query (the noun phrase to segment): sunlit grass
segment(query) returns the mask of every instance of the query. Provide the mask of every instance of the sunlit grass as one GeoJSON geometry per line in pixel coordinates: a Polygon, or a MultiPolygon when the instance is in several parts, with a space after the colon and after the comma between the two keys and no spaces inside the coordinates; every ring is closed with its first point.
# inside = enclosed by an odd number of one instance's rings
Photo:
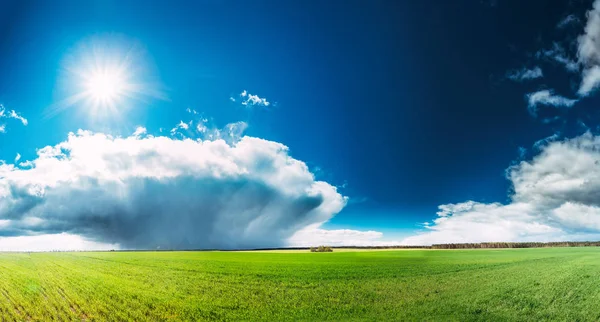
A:
{"type": "Polygon", "coordinates": [[[148,320],[257,320],[270,321],[293,320],[444,320],[524,320],[599,320],[600,314],[597,304],[600,297],[600,248],[515,249],[509,250],[408,250],[378,252],[286,253],[262,252],[129,252],[0,254],[0,316],[7,320],[148,320]]]}

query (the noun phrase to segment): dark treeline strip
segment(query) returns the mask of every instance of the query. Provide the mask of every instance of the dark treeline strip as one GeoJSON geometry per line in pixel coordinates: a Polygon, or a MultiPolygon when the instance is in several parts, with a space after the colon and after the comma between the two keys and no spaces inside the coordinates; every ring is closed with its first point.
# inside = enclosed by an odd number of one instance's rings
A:
{"type": "Polygon", "coordinates": [[[335,248],[344,249],[430,249],[433,247],[429,246],[410,246],[400,245],[396,245],[394,246],[332,246],[332,248],[337,249],[335,248]]]}
{"type": "Polygon", "coordinates": [[[497,242],[475,243],[440,244],[435,244],[430,247],[432,249],[478,249],[501,248],[533,248],[556,247],[591,247],[600,246],[600,241],[590,242],[591,241],[577,242],[570,242],[549,242],[545,243],[541,242],[497,242]]]}

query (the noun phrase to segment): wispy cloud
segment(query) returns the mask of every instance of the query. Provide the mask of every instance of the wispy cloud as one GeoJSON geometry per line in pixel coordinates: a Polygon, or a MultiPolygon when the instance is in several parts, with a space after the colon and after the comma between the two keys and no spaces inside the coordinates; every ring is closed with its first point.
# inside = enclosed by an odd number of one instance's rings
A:
{"type": "Polygon", "coordinates": [[[8,117],[11,118],[16,119],[22,122],[23,125],[28,125],[28,120],[23,117],[17,113],[13,110],[12,110],[8,113],[8,117]]]}
{"type": "Polygon", "coordinates": [[[578,62],[570,58],[562,46],[556,42],[554,42],[551,49],[547,49],[539,50],[535,56],[539,59],[545,58],[563,65],[568,72],[576,73],[579,72],[579,66],[578,62]]]}
{"type": "MultiPolygon", "coordinates": [[[[0,104],[0,119],[14,119],[19,121],[25,126],[29,125],[28,124],[28,120],[14,110],[8,110],[3,106],[5,105],[0,104]]],[[[6,133],[6,124],[0,124],[0,133],[6,133]]]]}
{"type": "MultiPolygon", "coordinates": [[[[577,93],[579,96],[584,97],[589,95],[600,86],[600,0],[596,0],[593,4],[592,9],[588,11],[586,15],[587,19],[583,33],[577,39],[577,59],[574,60],[568,57],[564,48],[555,42],[551,49],[538,51],[535,55],[539,58],[544,57],[549,57],[565,66],[570,72],[579,72],[581,69],[581,81],[577,93]]],[[[579,19],[573,15],[569,15],[557,24],[557,28],[563,28],[571,24],[579,22],[579,19]]]]}
{"type": "Polygon", "coordinates": [[[529,110],[532,115],[537,115],[537,105],[545,105],[557,107],[570,107],[574,105],[577,101],[576,99],[569,99],[565,97],[559,95],[555,95],[552,90],[541,90],[536,92],[525,95],[528,101],[528,106],[529,110]]]}
{"type": "Polygon", "coordinates": [[[543,77],[543,73],[541,68],[537,66],[532,69],[523,68],[519,70],[512,70],[508,72],[507,71],[506,77],[511,80],[520,82],[522,81],[535,79],[543,77]]]}
{"type": "Polygon", "coordinates": [[[191,123],[189,124],[182,121],[175,126],[175,127],[170,130],[171,135],[176,135],[180,130],[184,130],[186,131],[188,130],[191,123]]]}
{"type": "Polygon", "coordinates": [[[142,126],[138,126],[134,132],[133,135],[135,137],[139,137],[147,133],[147,129],[146,128],[142,126]]]}
{"type": "Polygon", "coordinates": [[[181,139],[208,140],[222,140],[229,144],[235,144],[241,140],[248,126],[247,122],[240,121],[227,124],[223,127],[219,127],[207,118],[203,117],[198,114],[195,118],[187,122],[181,121],[170,131],[171,135],[181,139]]]}
{"type": "Polygon", "coordinates": [[[533,149],[537,151],[541,150],[550,143],[553,142],[557,141],[560,137],[561,136],[560,132],[557,132],[545,138],[541,139],[537,141],[533,144],[533,149]]]}
{"type": "Polygon", "coordinates": [[[576,16],[572,14],[571,14],[562,19],[557,25],[557,28],[562,29],[567,27],[570,25],[575,24],[580,22],[579,18],[576,16]]]}

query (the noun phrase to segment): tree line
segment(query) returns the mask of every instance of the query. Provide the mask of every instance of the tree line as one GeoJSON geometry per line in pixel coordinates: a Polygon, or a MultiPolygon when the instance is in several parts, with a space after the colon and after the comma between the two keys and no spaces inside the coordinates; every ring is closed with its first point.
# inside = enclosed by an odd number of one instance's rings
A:
{"type": "Polygon", "coordinates": [[[462,243],[440,244],[435,244],[430,247],[432,249],[478,249],[501,248],[534,248],[557,247],[593,247],[600,246],[600,241],[590,242],[592,241],[574,242],[569,241],[565,242],[495,242],[473,243],[462,243]]]}

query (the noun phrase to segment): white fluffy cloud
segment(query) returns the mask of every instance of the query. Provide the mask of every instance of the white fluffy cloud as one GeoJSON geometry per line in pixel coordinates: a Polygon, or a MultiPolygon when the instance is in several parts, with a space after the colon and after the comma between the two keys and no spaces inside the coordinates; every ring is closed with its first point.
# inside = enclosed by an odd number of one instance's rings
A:
{"type": "Polygon", "coordinates": [[[520,82],[523,81],[535,79],[543,77],[543,73],[541,69],[541,68],[536,66],[535,68],[531,69],[524,68],[520,70],[512,70],[507,73],[506,77],[511,80],[520,82]]]}
{"type": "Polygon", "coordinates": [[[528,102],[528,107],[530,112],[534,115],[537,113],[537,105],[547,105],[557,107],[571,107],[578,101],[574,99],[569,99],[565,97],[558,95],[554,94],[554,92],[550,90],[541,90],[536,92],[532,93],[526,95],[528,102]]]}
{"type": "Polygon", "coordinates": [[[85,241],[76,245],[113,245],[125,248],[246,248],[284,246],[293,235],[297,243],[301,238],[296,233],[308,227],[317,227],[331,218],[343,208],[347,200],[330,184],[316,180],[303,162],[290,157],[287,147],[279,143],[251,137],[242,137],[236,144],[229,144],[223,140],[177,139],[145,135],[139,127],[135,135],[123,138],[84,131],[69,135],[67,141],[40,149],[37,158],[27,162],[27,167],[4,164],[0,166],[0,249],[9,248],[16,242],[14,238],[61,238],[72,235],[85,241]]]}
{"type": "Polygon", "coordinates": [[[420,244],[497,241],[543,241],[600,239],[600,137],[587,133],[579,137],[563,141],[549,141],[532,160],[522,162],[508,169],[507,175],[512,184],[514,192],[509,203],[504,205],[499,203],[486,204],[472,201],[456,204],[441,205],[437,217],[432,224],[426,226],[427,232],[402,240],[403,244],[420,244]]]}

